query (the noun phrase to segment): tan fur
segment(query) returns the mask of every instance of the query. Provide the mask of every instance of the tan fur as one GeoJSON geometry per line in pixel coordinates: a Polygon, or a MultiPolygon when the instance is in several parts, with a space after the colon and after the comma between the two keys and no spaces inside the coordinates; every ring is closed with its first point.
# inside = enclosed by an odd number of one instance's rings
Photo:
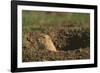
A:
{"type": "Polygon", "coordinates": [[[49,35],[41,34],[38,40],[38,41],[40,45],[39,44],[40,48],[47,49],[51,51],[57,52],[55,51],[57,51],[55,46],[52,41],[49,35]]]}

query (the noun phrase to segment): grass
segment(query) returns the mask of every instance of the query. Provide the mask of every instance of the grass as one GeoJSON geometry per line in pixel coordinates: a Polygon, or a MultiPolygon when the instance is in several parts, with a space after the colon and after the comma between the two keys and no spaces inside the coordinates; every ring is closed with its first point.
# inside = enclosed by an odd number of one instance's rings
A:
{"type": "Polygon", "coordinates": [[[23,42],[22,58],[23,62],[38,61],[48,61],[65,60],[70,60],[85,59],[89,59],[90,57],[90,24],[90,15],[87,13],[77,13],[59,12],[51,12],[33,11],[23,10],[22,13],[22,26],[23,42]],[[57,52],[57,53],[42,49],[37,48],[39,47],[37,43],[38,35],[41,33],[48,34],[51,38],[55,46],[59,52],[57,52]]]}
{"type": "Polygon", "coordinates": [[[78,27],[89,27],[89,23],[90,23],[89,19],[90,17],[88,13],[87,14],[85,13],[65,13],[57,12],[59,13],[55,12],[57,13],[53,12],[52,13],[50,12],[41,12],[37,11],[39,12],[35,11],[25,11],[25,9],[22,13],[23,18],[22,16],[23,26],[23,31],[27,32],[28,31],[37,31],[41,30],[39,31],[43,30],[41,31],[46,30],[44,31],[48,30],[44,28],[46,28],[60,26],[66,25],[78,27]]]}

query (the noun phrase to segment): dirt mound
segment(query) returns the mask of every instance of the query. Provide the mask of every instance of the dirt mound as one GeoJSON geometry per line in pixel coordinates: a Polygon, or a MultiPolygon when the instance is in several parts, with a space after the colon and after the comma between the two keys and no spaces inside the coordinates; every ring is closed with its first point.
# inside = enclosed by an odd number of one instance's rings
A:
{"type": "Polygon", "coordinates": [[[30,32],[23,34],[23,47],[30,48],[35,48],[35,49],[39,48],[43,48],[50,49],[48,48],[52,49],[51,48],[55,49],[55,46],[57,50],[64,50],[64,51],[77,49],[81,48],[85,48],[90,47],[90,34],[89,30],[83,29],[73,28],[71,29],[60,29],[52,30],[48,31],[48,33],[32,32],[30,32]],[[40,37],[40,36],[42,33],[43,35],[40,37]],[[39,42],[40,43],[42,44],[40,46],[39,42]],[[45,34],[47,35],[44,35],[45,34]],[[40,38],[40,41],[39,40],[40,38]]]}
{"type": "Polygon", "coordinates": [[[64,60],[75,60],[82,59],[80,60],[85,59],[89,59],[90,57],[90,53],[89,55],[90,49],[88,48],[81,48],[83,49],[70,50],[66,51],[52,52],[54,51],[45,50],[41,49],[43,50],[39,49],[23,49],[23,62],[28,62],[37,61],[35,62],[40,61],[55,61],[59,60],[57,61],[64,60]]]}
{"type": "Polygon", "coordinates": [[[52,30],[51,32],[51,30],[46,33],[36,32],[32,32],[24,33],[23,36],[23,51],[22,49],[23,55],[23,62],[39,61],[49,61],[64,60],[69,60],[84,59],[89,59],[90,57],[90,35],[89,30],[80,29],[76,28],[78,29],[74,28],[76,29],[60,29],[52,30]],[[39,35],[44,34],[41,36],[39,35]],[[42,46],[40,44],[41,42],[42,46]],[[57,51],[57,52],[54,51],[58,50],[57,51]],[[46,34],[48,35],[43,35],[46,34]]]}

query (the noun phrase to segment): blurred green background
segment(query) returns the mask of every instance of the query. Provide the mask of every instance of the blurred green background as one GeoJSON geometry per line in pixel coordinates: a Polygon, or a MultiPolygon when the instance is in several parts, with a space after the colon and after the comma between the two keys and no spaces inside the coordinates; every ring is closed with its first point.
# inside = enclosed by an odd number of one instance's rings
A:
{"type": "Polygon", "coordinates": [[[22,20],[23,28],[23,32],[34,31],[45,31],[49,30],[50,26],[52,29],[52,26],[54,30],[55,29],[58,27],[58,28],[61,27],[74,27],[85,28],[89,28],[90,24],[89,26],[90,22],[90,14],[86,13],[75,13],[61,12],[49,12],[45,11],[47,12],[43,11],[44,12],[40,11],[33,11],[23,10],[22,13],[22,20]]]}

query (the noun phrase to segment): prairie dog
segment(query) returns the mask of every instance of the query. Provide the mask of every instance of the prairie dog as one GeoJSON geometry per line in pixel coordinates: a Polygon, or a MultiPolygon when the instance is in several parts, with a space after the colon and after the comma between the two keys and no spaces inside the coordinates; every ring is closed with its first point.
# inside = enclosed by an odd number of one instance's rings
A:
{"type": "Polygon", "coordinates": [[[40,34],[39,39],[38,37],[39,47],[42,49],[47,49],[51,51],[57,52],[56,48],[51,39],[49,35],[44,34],[40,34]]]}

